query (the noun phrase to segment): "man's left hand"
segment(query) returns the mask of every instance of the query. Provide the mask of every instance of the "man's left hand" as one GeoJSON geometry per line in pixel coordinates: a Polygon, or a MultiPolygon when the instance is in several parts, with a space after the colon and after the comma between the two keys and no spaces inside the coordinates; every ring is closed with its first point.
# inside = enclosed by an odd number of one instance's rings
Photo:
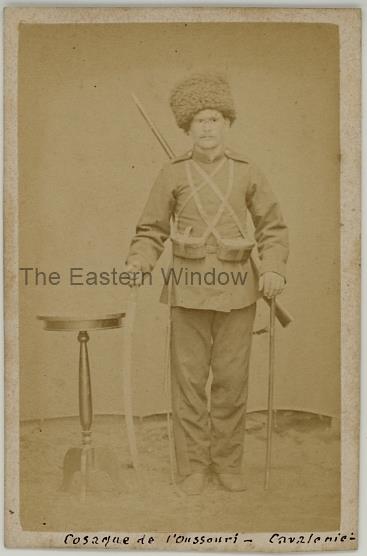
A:
{"type": "Polygon", "coordinates": [[[271,298],[281,294],[284,289],[285,285],[285,281],[284,277],[279,274],[275,272],[268,271],[261,275],[259,281],[259,291],[263,291],[264,297],[271,298]]]}

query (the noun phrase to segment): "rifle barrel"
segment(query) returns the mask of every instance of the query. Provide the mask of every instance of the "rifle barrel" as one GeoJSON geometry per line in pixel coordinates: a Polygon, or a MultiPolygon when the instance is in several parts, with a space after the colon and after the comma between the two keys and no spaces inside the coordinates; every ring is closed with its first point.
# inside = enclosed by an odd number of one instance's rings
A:
{"type": "Polygon", "coordinates": [[[175,154],[167,142],[161,134],[153,122],[145,111],[141,103],[135,94],[131,92],[131,95],[138,109],[143,117],[147,123],[149,127],[161,145],[170,159],[175,158],[175,154]]]}

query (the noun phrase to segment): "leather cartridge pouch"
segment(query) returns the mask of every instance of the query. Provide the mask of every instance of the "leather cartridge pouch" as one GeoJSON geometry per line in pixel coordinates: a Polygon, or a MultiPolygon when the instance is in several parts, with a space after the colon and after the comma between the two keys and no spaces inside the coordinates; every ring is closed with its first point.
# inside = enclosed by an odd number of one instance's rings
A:
{"type": "Polygon", "coordinates": [[[255,242],[252,242],[243,238],[227,239],[222,238],[218,241],[217,254],[217,258],[223,261],[242,262],[246,262],[250,256],[252,250],[255,245],[255,242]]]}
{"type": "Polygon", "coordinates": [[[173,254],[178,257],[189,259],[201,259],[206,257],[206,251],[205,240],[200,237],[193,237],[186,234],[182,234],[176,231],[175,230],[175,234],[171,234],[171,238],[173,250],[173,254]]]}

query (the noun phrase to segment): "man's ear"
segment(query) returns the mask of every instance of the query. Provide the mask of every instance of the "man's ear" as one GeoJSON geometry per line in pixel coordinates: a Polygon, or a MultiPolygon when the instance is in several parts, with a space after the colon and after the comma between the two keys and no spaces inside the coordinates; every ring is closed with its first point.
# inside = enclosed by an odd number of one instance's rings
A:
{"type": "Polygon", "coordinates": [[[228,118],[223,118],[225,119],[225,123],[226,129],[229,129],[231,125],[230,119],[228,118]]]}

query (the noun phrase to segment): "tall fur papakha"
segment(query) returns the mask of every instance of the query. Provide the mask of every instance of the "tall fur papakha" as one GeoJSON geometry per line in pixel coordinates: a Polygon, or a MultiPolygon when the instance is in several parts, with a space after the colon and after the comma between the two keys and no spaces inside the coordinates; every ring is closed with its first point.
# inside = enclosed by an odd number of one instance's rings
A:
{"type": "Polygon", "coordinates": [[[170,105],[176,120],[178,126],[188,132],[192,120],[195,115],[202,110],[207,109],[214,109],[222,113],[224,117],[229,119],[232,124],[236,117],[234,104],[229,85],[225,78],[221,74],[206,73],[201,74],[196,74],[179,82],[173,90],[170,97],[170,105]]]}

